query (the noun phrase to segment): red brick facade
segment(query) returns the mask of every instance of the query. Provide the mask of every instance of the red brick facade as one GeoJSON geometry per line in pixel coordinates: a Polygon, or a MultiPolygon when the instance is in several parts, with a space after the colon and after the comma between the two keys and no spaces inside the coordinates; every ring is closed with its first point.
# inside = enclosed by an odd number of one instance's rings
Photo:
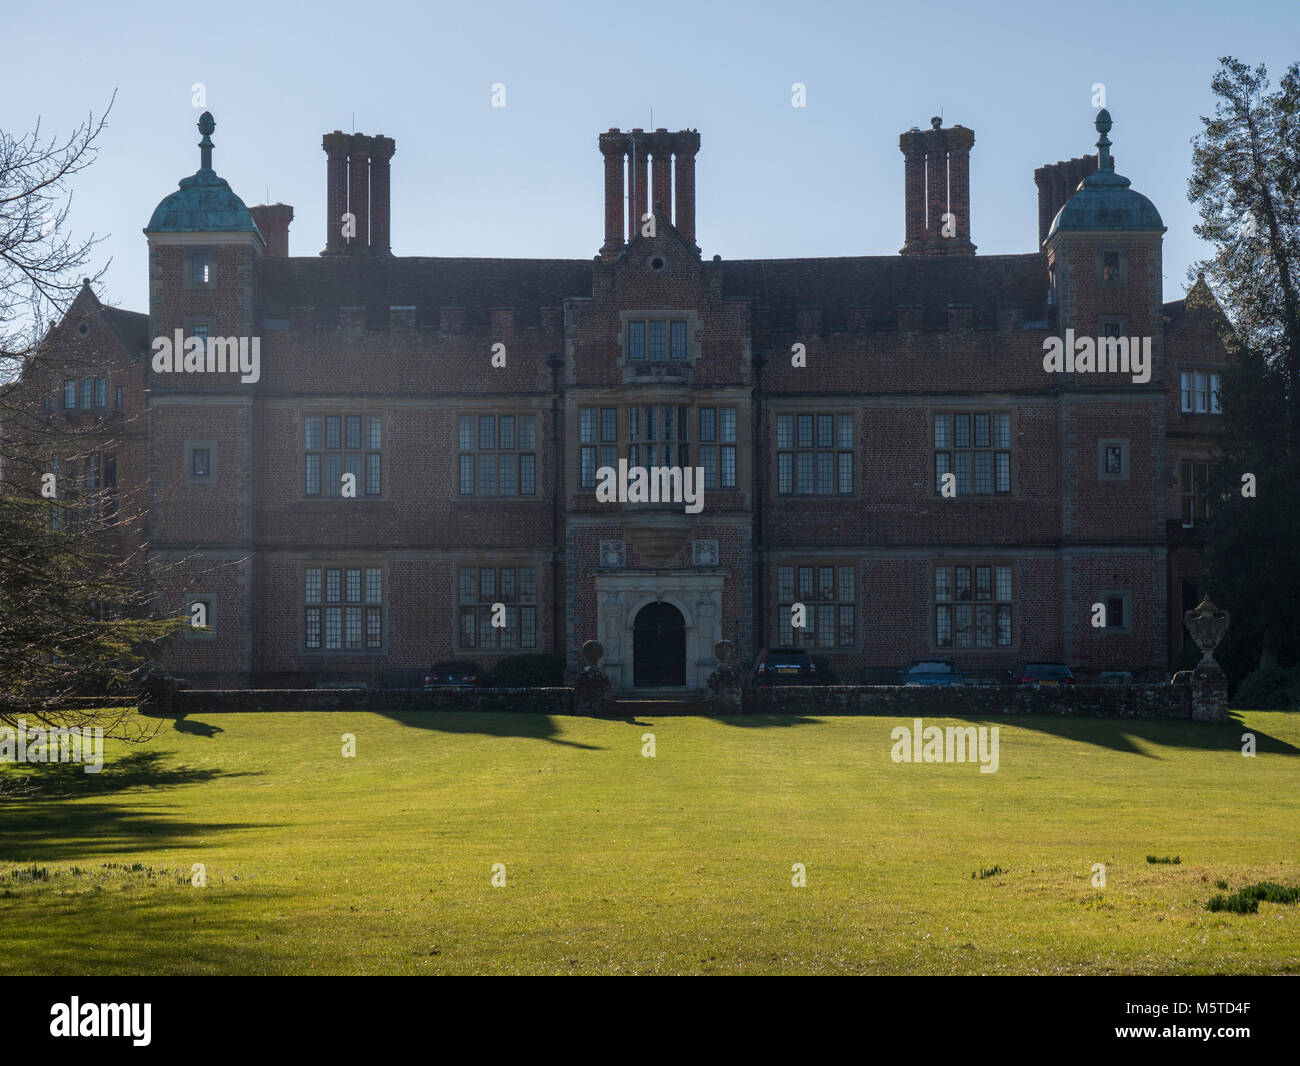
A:
{"type": "MultiPolygon", "coordinates": [[[[1176,305],[1161,304],[1161,231],[1055,232],[1026,255],[978,256],[971,242],[968,166],[972,131],[935,128],[904,134],[906,255],[730,262],[696,248],[695,131],[603,133],[604,213],[591,212],[593,261],[393,258],[386,137],[326,135],[330,219],[322,255],[288,256],[291,207],[253,207],[258,226],[209,232],[150,230],[149,320],[101,307],[87,289],[57,330],[60,353],[90,343],[142,432],[123,447],[118,480],[147,492],[147,537],[160,609],[176,613],[196,597],[210,597],[214,631],[176,640],[167,665],[196,683],[265,684],[378,679],[452,657],[491,663],[519,651],[559,651],[575,666],[582,641],[598,636],[617,689],[633,686],[647,643],[636,622],[647,604],[669,602],[681,615],[685,663],[686,687],[702,686],[716,639],[736,639],[744,659],[782,640],[787,600],[809,601],[817,650],[844,679],[934,653],[989,674],[1022,659],[1063,659],[1082,669],[1163,670],[1179,641],[1182,586],[1199,574],[1197,547],[1179,522],[1181,460],[1211,454],[1214,414],[1180,411],[1180,370],[1223,366],[1222,316],[1202,283],[1176,305]],[[583,463],[630,457],[630,448],[717,465],[698,515],[676,504],[600,503],[583,463]],[[1043,341],[1064,332],[1151,337],[1155,368],[1146,384],[1118,374],[1046,374],[1043,341]],[[151,339],[207,327],[210,336],[260,338],[260,378],[151,370],[151,339]],[[936,479],[942,462],[968,472],[971,490],[947,499],[936,479]],[[1123,602],[1123,625],[1095,628],[1092,606],[1108,596],[1123,602]],[[951,244],[928,220],[948,209],[957,217],[951,244]],[[353,465],[357,497],[343,498],[331,482],[353,465]],[[499,601],[511,620],[504,633],[483,621],[499,601]],[[342,231],[347,206],[365,211],[352,237],[342,231]],[[209,466],[196,477],[196,447],[209,466]]],[[[1042,236],[1062,199],[1058,173],[1040,170],[1042,236]]],[[[1072,181],[1097,168],[1070,161],[1072,181]]]]}

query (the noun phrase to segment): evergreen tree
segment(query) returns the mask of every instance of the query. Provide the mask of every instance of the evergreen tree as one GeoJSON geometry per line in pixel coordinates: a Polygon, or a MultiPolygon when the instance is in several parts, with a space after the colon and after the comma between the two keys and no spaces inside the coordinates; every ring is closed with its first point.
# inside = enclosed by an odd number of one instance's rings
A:
{"type": "Polygon", "coordinates": [[[1226,440],[1219,456],[1222,476],[1207,532],[1211,598],[1234,615],[1223,653],[1228,662],[1257,659],[1262,665],[1300,663],[1300,560],[1297,556],[1297,532],[1300,528],[1300,161],[1300,64],[1292,64],[1274,90],[1263,65],[1253,69],[1231,57],[1224,57],[1211,85],[1217,100],[1213,117],[1202,117],[1203,131],[1195,138],[1189,196],[1201,214],[1196,233],[1216,246],[1215,255],[1199,264],[1234,329],[1227,341],[1236,358],[1224,378],[1221,396],[1226,440]]]}

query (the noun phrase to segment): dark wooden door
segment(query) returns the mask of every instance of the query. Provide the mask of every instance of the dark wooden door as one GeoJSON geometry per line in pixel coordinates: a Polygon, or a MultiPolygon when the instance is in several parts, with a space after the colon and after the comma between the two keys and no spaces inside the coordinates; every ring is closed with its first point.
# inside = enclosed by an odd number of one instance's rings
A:
{"type": "Polygon", "coordinates": [[[634,685],[640,687],[685,686],[685,624],[681,612],[670,604],[661,602],[646,605],[638,614],[634,622],[633,646],[634,664],[634,685]]]}

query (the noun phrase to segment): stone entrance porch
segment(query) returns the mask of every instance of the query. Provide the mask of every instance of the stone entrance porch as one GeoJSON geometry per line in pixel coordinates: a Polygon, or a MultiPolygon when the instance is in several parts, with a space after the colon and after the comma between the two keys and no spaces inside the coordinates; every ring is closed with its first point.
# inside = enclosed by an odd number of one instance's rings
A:
{"type": "Polygon", "coordinates": [[[638,693],[634,683],[634,624],[640,610],[649,604],[667,603],[679,610],[685,623],[685,685],[675,692],[703,691],[714,665],[713,645],[722,636],[720,627],[724,573],[721,568],[657,569],[599,573],[595,577],[597,602],[598,638],[606,650],[601,666],[610,679],[614,692],[638,693]]]}

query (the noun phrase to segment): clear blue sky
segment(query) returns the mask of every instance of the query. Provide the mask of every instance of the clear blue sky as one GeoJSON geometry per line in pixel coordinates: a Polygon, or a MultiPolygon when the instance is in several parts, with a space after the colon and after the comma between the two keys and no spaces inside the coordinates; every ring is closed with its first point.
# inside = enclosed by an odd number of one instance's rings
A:
{"type": "Polygon", "coordinates": [[[1118,169],[1155,202],[1165,221],[1165,296],[1181,297],[1188,265],[1207,251],[1191,234],[1196,215],[1186,199],[1191,139],[1211,105],[1208,85],[1220,54],[1267,64],[1274,79],[1300,54],[1300,7],[1292,0],[1229,5],[1207,2],[983,3],[667,2],[626,6],[611,2],[432,4],[425,2],[164,4],[127,1],[119,3],[31,4],[4,13],[5,63],[0,69],[0,124],[16,135],[40,117],[48,130],[62,132],[118,94],[97,164],[77,179],[72,220],[76,232],[106,235],[98,253],[113,260],[101,295],[112,303],[147,311],[145,225],[156,203],[199,165],[191,84],[202,82],[217,122],[215,166],[249,205],[278,200],[295,206],[291,254],[316,254],[324,245],[325,160],[320,134],[340,127],[393,136],[393,248],[400,255],[590,258],[603,241],[602,170],[595,137],[608,127],[656,126],[699,129],[697,232],[704,254],[735,258],[896,254],[903,236],[901,131],[939,114],[976,131],[972,162],[972,235],[980,254],[1030,252],[1036,241],[1035,166],[1094,151],[1092,84],[1105,83],[1118,169]],[[807,85],[807,108],[790,106],[794,82],[807,85]],[[490,107],[491,85],[505,83],[507,107],[490,107]]]}

